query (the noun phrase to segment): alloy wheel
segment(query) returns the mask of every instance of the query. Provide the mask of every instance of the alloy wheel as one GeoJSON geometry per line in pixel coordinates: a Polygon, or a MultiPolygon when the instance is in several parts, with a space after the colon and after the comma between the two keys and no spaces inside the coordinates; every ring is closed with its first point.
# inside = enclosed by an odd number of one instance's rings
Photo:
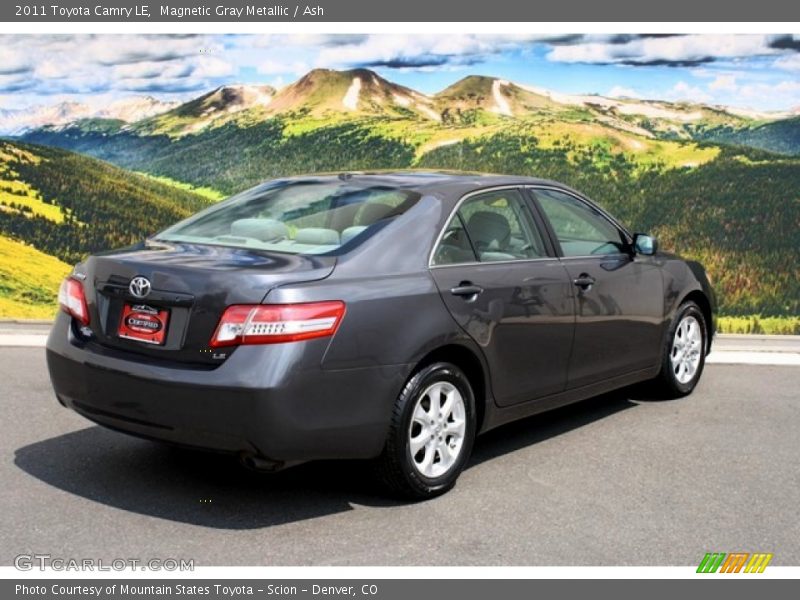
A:
{"type": "Polygon", "coordinates": [[[409,449],[414,467],[421,475],[432,479],[444,475],[456,464],[463,446],[466,430],[466,410],[463,396],[456,386],[449,382],[439,381],[426,388],[419,396],[416,402],[408,432],[409,449]]]}
{"type": "Polygon", "coordinates": [[[670,356],[671,368],[676,379],[680,384],[685,384],[692,380],[696,374],[700,365],[703,349],[703,336],[700,323],[693,315],[686,315],[679,323],[675,331],[670,356]]]}

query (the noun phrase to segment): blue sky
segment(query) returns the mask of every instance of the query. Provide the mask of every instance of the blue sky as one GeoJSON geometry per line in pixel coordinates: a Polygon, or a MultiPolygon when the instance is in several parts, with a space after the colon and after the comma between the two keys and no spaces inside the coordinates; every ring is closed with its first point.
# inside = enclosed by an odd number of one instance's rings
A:
{"type": "Polygon", "coordinates": [[[0,110],[69,101],[99,104],[130,95],[149,95],[166,99],[189,99],[219,85],[235,83],[267,83],[281,87],[315,67],[343,69],[368,66],[390,80],[431,94],[469,74],[485,74],[566,93],[590,93],[670,100],[685,100],[766,110],[784,110],[800,108],[800,35],[607,35],[447,35],[328,34],[324,35],[168,35],[0,36],[0,110]]]}

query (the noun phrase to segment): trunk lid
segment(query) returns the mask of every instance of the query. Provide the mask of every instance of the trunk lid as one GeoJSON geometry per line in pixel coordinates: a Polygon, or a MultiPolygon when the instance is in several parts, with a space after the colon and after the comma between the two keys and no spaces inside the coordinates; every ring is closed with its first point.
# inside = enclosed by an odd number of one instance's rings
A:
{"type": "Polygon", "coordinates": [[[294,255],[231,247],[175,243],[147,242],[130,248],[90,257],[78,272],[85,275],[84,283],[91,319],[90,328],[96,342],[105,347],[138,355],[144,360],[149,357],[201,366],[215,366],[224,361],[235,348],[211,350],[209,344],[224,309],[233,304],[260,304],[270,290],[279,285],[323,279],[331,274],[336,262],[334,257],[294,255]],[[131,323],[139,330],[165,320],[163,337],[151,336],[151,343],[119,336],[130,333],[127,326],[131,323]],[[148,293],[142,298],[135,297],[130,289],[131,280],[143,276],[150,284],[148,293]],[[132,322],[127,319],[132,309],[140,317],[132,322]],[[120,329],[124,319],[126,328],[120,329]]]}

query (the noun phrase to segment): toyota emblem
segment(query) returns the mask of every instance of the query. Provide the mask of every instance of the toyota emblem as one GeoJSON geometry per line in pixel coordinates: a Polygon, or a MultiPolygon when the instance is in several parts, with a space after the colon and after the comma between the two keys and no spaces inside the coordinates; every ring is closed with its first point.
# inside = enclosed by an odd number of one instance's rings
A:
{"type": "Polygon", "coordinates": [[[149,295],[151,288],[151,283],[146,277],[138,276],[132,279],[129,285],[129,290],[132,295],[137,298],[144,298],[149,295]]]}

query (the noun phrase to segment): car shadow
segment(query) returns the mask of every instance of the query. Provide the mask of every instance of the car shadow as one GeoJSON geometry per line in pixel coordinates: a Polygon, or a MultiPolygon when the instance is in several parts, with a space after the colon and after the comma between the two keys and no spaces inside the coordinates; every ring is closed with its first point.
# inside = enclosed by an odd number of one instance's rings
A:
{"type": "MultiPolygon", "coordinates": [[[[15,465],[28,474],[60,490],[118,509],[174,521],[229,530],[263,528],[353,510],[353,505],[394,506],[402,504],[387,498],[372,480],[368,464],[362,461],[321,461],[302,465],[274,474],[257,473],[244,468],[231,456],[187,450],[149,442],[117,433],[98,426],[88,428],[27,445],[15,451],[15,465]]],[[[605,418],[636,405],[625,392],[615,392],[503,426],[480,437],[476,444],[470,466],[490,460],[605,418]]]]}
{"type": "Polygon", "coordinates": [[[474,448],[470,465],[476,465],[558,436],[613,415],[621,411],[635,407],[644,397],[639,391],[629,388],[608,393],[560,408],[522,419],[492,430],[479,437],[474,448]]]}

